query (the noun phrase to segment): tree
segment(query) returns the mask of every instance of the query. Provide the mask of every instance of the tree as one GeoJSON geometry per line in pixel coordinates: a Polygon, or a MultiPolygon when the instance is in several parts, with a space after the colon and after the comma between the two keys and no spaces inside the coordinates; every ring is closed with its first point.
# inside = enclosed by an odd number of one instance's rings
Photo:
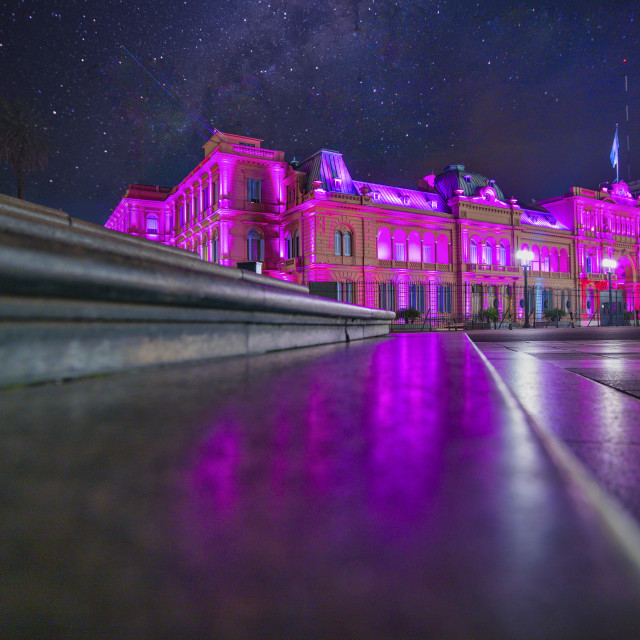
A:
{"type": "Polygon", "coordinates": [[[28,174],[39,169],[44,169],[53,150],[53,146],[48,137],[44,126],[38,114],[24,101],[11,102],[6,99],[0,99],[0,161],[7,163],[15,174],[17,186],[17,197],[24,200],[25,181],[28,174]]]}

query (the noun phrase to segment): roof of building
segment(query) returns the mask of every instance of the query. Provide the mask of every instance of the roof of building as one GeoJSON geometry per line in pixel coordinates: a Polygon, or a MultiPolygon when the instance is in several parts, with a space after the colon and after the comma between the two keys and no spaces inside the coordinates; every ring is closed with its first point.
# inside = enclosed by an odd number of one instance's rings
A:
{"type": "Polygon", "coordinates": [[[492,180],[480,174],[465,170],[465,165],[457,164],[446,166],[443,172],[435,176],[434,182],[434,186],[437,192],[441,194],[446,200],[456,196],[456,190],[462,190],[464,195],[469,197],[478,195],[479,190],[487,186],[491,186],[495,190],[497,198],[502,201],[506,201],[504,194],[498,185],[492,180]]]}
{"type": "Polygon", "coordinates": [[[340,152],[327,149],[321,149],[300,163],[298,170],[307,173],[307,178],[306,191],[309,192],[314,188],[314,182],[320,181],[323,189],[327,191],[346,194],[359,195],[340,152]]]}
{"type": "Polygon", "coordinates": [[[123,197],[126,198],[131,198],[149,200],[165,200],[172,191],[172,187],[166,187],[154,185],[130,184],[123,197]]]}
{"type": "Polygon", "coordinates": [[[390,205],[396,207],[405,207],[428,211],[439,211],[448,212],[446,204],[441,196],[436,193],[378,184],[369,182],[358,181],[354,181],[355,187],[362,193],[362,188],[369,189],[369,195],[372,195],[375,203],[390,205]]]}
{"type": "Polygon", "coordinates": [[[569,230],[568,227],[559,221],[545,208],[536,202],[531,203],[522,207],[521,217],[520,218],[521,224],[529,225],[559,230],[569,230]]]}

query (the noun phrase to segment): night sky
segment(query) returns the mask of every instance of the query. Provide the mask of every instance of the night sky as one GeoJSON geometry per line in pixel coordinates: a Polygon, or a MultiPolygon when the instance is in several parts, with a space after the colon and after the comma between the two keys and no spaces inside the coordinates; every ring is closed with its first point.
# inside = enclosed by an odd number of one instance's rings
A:
{"type": "MultiPolygon", "coordinates": [[[[587,1],[541,4],[414,1],[262,0],[217,2],[157,0],[153,2],[7,0],[0,4],[0,94],[32,103],[41,112],[56,149],[47,169],[29,176],[26,199],[67,211],[72,215],[103,224],[130,182],[175,186],[202,158],[206,132],[125,52],[125,46],[200,119],[221,130],[264,138],[264,147],[285,150],[287,159],[302,159],[322,146],[341,151],[354,178],[412,187],[418,178],[456,162],[495,179],[505,192],[523,202],[564,194],[573,185],[596,188],[601,181],[616,178],[608,160],[616,122],[620,123],[622,177],[640,178],[640,118],[635,106],[640,104],[640,5],[636,2],[596,3],[587,1]],[[630,105],[631,159],[626,152],[625,103],[630,105]],[[629,76],[629,93],[624,92],[625,69],[629,76]]],[[[15,195],[13,176],[5,166],[0,171],[0,192],[15,195]]]]}

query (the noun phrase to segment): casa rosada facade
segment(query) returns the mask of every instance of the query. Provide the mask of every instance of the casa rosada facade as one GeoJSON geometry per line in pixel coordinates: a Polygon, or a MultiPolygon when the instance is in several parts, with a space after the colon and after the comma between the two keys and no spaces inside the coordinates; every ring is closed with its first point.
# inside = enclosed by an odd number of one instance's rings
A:
{"type": "Polygon", "coordinates": [[[452,164],[440,174],[421,177],[415,190],[353,179],[340,153],[322,149],[301,162],[285,162],[284,152],[262,148],[260,139],[217,132],[204,146],[204,160],[174,188],[131,185],[104,226],[198,253],[203,260],[231,267],[244,262],[261,262],[263,274],[310,286],[310,291],[366,306],[398,310],[408,308],[467,317],[492,304],[522,319],[523,271],[516,258],[517,249],[529,249],[534,255],[528,274],[530,306],[538,316],[547,308],[577,309],[584,320],[598,307],[598,293],[610,286],[602,262],[606,257],[618,260],[612,286],[622,292],[626,310],[640,309],[638,273],[639,204],[623,181],[605,185],[596,190],[573,187],[568,194],[526,206],[506,197],[495,181],[452,164]]]}

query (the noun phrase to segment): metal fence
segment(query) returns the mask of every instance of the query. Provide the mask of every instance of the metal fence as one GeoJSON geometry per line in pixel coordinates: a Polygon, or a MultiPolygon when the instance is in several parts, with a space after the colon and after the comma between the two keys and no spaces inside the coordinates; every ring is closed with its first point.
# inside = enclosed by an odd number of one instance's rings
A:
{"type": "Polygon", "coordinates": [[[609,290],[595,290],[591,288],[545,287],[537,284],[527,287],[528,301],[525,305],[525,291],[522,285],[455,284],[431,282],[332,282],[309,282],[310,293],[339,301],[375,308],[396,311],[393,329],[410,331],[455,330],[485,327],[520,327],[526,324],[525,308],[528,307],[528,323],[531,327],[614,324],[638,324],[637,312],[633,308],[633,301],[624,290],[613,290],[609,306],[609,290]]]}

